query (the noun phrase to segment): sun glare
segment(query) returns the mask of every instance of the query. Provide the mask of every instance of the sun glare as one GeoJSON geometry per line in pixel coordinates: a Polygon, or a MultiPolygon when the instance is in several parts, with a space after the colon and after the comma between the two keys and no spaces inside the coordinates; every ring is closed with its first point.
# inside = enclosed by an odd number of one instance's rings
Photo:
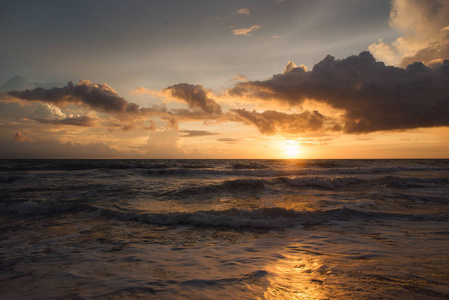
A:
{"type": "Polygon", "coordinates": [[[284,147],[285,155],[289,158],[293,158],[298,157],[298,156],[300,153],[300,146],[298,142],[296,141],[286,141],[284,145],[284,147]]]}

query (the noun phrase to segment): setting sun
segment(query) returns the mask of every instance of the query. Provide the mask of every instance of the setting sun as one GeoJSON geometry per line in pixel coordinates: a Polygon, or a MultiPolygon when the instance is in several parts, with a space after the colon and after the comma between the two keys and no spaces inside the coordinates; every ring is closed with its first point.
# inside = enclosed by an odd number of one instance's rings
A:
{"type": "Polygon", "coordinates": [[[300,146],[298,142],[296,141],[286,141],[284,145],[284,147],[285,155],[290,158],[292,158],[297,157],[300,153],[300,146]]]}

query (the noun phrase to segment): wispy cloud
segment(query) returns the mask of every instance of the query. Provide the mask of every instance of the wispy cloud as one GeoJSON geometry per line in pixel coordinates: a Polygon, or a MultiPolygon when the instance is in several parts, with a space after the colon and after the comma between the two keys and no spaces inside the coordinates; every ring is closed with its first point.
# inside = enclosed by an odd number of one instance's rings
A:
{"type": "Polygon", "coordinates": [[[185,134],[180,136],[183,137],[195,137],[204,136],[217,135],[217,133],[209,132],[210,131],[196,130],[182,130],[181,133],[183,133],[185,134]]]}
{"type": "Polygon", "coordinates": [[[233,34],[236,35],[241,35],[248,36],[252,35],[250,33],[257,30],[261,28],[261,26],[259,25],[254,25],[248,28],[244,28],[236,29],[232,30],[233,34]]]}
{"type": "Polygon", "coordinates": [[[16,134],[14,136],[14,140],[19,142],[23,142],[27,141],[28,142],[35,142],[35,140],[24,135],[20,132],[16,132],[16,134]]]}
{"type": "Polygon", "coordinates": [[[248,81],[248,78],[245,76],[241,74],[236,74],[238,75],[233,76],[232,81],[244,81],[244,82],[248,81]]]}
{"type": "Polygon", "coordinates": [[[249,9],[243,8],[238,10],[237,9],[237,14],[242,15],[251,15],[251,13],[249,9]]]}
{"type": "Polygon", "coordinates": [[[217,139],[217,141],[222,142],[227,142],[232,143],[240,141],[238,140],[240,139],[232,138],[221,138],[217,139]]]}

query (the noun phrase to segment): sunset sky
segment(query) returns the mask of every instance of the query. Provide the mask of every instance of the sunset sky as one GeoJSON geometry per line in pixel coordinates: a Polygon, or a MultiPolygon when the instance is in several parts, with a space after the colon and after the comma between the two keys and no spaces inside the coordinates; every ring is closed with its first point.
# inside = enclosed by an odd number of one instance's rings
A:
{"type": "Polygon", "coordinates": [[[1,0],[0,8],[0,158],[449,158],[449,1],[441,0],[279,0],[227,1],[204,0],[100,1],[34,1],[1,0]]]}

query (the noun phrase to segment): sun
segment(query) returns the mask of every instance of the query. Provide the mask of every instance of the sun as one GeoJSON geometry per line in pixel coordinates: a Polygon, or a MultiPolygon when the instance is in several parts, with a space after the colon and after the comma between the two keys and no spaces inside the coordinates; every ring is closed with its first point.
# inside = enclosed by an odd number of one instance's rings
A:
{"type": "Polygon", "coordinates": [[[298,156],[300,153],[300,146],[298,142],[289,140],[284,142],[284,147],[285,155],[290,158],[294,158],[298,156]]]}

